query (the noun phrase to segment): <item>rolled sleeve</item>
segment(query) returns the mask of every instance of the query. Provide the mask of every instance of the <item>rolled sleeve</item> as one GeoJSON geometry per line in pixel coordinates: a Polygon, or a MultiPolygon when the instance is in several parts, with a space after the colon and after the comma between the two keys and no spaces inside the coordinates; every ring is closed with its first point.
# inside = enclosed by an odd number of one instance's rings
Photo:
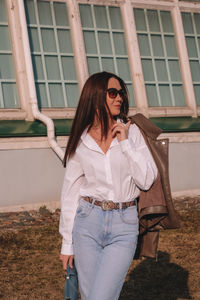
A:
{"type": "Polygon", "coordinates": [[[62,241],[61,252],[61,254],[66,255],[73,255],[74,251],[73,253],[73,245],[71,244],[66,244],[65,241],[62,241]]]}
{"type": "Polygon", "coordinates": [[[59,231],[63,238],[62,241],[61,254],[70,255],[74,254],[73,253],[72,236],[72,232],[76,210],[78,206],[80,195],[80,188],[84,179],[83,171],[79,162],[76,155],[71,159],[67,163],[62,192],[61,197],[61,210],[59,227],[59,231]]]}
{"type": "Polygon", "coordinates": [[[130,140],[127,139],[123,140],[119,142],[121,149],[121,150],[123,153],[127,151],[130,151],[131,150],[131,146],[129,141],[130,140]]]}
{"type": "Polygon", "coordinates": [[[127,158],[129,162],[131,175],[135,182],[138,187],[143,190],[148,190],[151,186],[155,180],[157,175],[157,168],[150,152],[138,127],[135,125],[131,125],[129,132],[129,136],[127,140],[120,141],[120,147],[122,152],[127,158]]]}

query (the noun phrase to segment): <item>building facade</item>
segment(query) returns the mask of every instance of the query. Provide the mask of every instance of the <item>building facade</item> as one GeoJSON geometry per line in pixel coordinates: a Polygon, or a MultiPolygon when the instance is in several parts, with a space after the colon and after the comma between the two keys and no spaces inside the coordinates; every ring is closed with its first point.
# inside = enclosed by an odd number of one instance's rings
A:
{"type": "Polygon", "coordinates": [[[42,205],[52,208],[58,208],[64,172],[62,161],[64,150],[81,89],[89,75],[103,70],[115,73],[125,80],[130,94],[130,116],[138,112],[142,113],[163,130],[162,136],[170,139],[170,178],[173,195],[185,195],[200,194],[200,43],[200,1],[156,0],[41,0],[0,0],[0,163],[1,167],[0,178],[0,211],[6,211],[37,208],[42,205]]]}

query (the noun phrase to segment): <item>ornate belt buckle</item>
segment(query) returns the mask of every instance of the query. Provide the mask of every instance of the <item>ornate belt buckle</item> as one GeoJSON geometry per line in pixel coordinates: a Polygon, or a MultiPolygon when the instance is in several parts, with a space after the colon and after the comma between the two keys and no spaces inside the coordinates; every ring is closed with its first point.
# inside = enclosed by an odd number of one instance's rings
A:
{"type": "Polygon", "coordinates": [[[108,210],[112,210],[114,207],[113,203],[114,205],[113,201],[109,201],[103,200],[101,204],[101,206],[102,210],[107,211],[108,210]]]}

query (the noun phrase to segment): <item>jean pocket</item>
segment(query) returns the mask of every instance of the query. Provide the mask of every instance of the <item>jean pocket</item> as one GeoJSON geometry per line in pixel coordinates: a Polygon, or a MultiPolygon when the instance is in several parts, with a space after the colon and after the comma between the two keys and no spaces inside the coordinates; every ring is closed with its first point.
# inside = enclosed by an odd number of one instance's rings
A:
{"type": "Polygon", "coordinates": [[[79,217],[83,218],[89,216],[90,213],[93,207],[94,206],[90,204],[83,200],[81,200],[76,212],[76,216],[79,217]]]}
{"type": "Polygon", "coordinates": [[[136,224],[134,225],[138,224],[138,217],[137,208],[136,206],[132,206],[127,208],[123,210],[122,209],[120,215],[123,222],[127,224],[136,224]]]}

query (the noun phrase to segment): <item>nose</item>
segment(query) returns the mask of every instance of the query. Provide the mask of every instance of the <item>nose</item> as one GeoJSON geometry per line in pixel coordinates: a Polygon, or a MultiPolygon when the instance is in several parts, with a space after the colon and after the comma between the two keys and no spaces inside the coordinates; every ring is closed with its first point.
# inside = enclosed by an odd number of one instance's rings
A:
{"type": "Polygon", "coordinates": [[[116,98],[115,99],[116,101],[122,103],[123,101],[122,96],[118,95],[120,94],[118,93],[116,98]]]}

